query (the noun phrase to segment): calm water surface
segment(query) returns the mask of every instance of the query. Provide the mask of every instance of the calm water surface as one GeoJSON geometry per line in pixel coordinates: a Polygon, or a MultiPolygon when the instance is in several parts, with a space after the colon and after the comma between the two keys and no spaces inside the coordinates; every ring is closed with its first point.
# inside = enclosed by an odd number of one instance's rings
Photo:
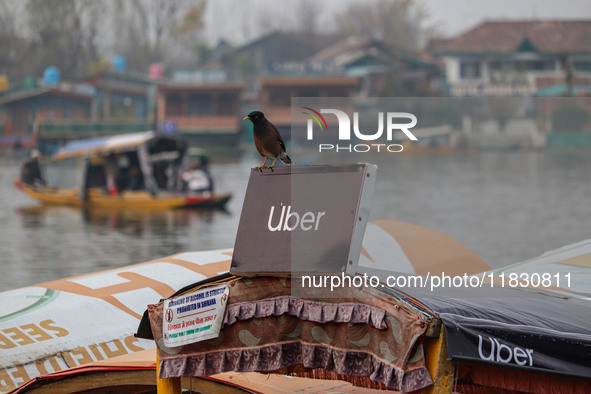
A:
{"type": "MultiPolygon", "coordinates": [[[[554,152],[550,151],[511,151],[507,152],[474,152],[446,155],[429,154],[401,155],[395,157],[371,156],[367,161],[377,163],[379,168],[371,219],[394,219],[422,225],[444,233],[469,247],[494,268],[534,257],[548,250],[591,237],[591,206],[589,202],[591,179],[591,151],[554,152]]],[[[220,163],[213,161],[212,170],[218,192],[234,192],[226,211],[163,211],[159,212],[87,210],[64,207],[44,207],[22,194],[11,185],[18,172],[20,160],[0,155],[0,286],[1,291],[80,274],[142,262],[179,252],[233,247],[250,168],[258,164],[258,157],[246,155],[233,161],[220,163]]],[[[75,168],[65,168],[62,177],[71,177],[75,168]]]]}

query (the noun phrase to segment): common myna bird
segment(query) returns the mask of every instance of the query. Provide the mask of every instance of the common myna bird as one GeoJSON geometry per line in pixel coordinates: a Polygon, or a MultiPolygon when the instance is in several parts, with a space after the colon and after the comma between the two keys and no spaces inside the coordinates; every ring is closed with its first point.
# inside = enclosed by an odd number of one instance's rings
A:
{"type": "Polygon", "coordinates": [[[255,168],[259,169],[264,168],[272,168],[278,158],[285,164],[293,164],[286,152],[286,147],[278,130],[272,123],[267,120],[262,112],[258,111],[253,111],[246,116],[243,120],[251,120],[254,126],[253,129],[253,133],[255,145],[258,152],[265,159],[262,165],[255,168]],[[273,158],[273,163],[269,166],[265,166],[269,158],[273,158]]]}

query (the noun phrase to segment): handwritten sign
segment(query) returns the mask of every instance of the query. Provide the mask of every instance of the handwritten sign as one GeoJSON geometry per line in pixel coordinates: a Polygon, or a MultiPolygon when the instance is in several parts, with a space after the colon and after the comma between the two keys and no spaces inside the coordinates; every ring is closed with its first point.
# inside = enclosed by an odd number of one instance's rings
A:
{"type": "Polygon", "coordinates": [[[164,343],[167,347],[171,347],[189,344],[217,337],[221,328],[229,293],[229,287],[225,285],[208,287],[164,301],[164,314],[163,325],[164,343]]]}

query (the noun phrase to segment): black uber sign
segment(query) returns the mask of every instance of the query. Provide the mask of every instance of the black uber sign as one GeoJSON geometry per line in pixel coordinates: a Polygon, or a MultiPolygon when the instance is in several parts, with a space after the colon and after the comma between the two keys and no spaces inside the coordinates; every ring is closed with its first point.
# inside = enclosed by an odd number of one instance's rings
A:
{"type": "Polygon", "coordinates": [[[344,272],[353,276],[357,268],[364,233],[369,216],[371,201],[378,166],[367,164],[335,165],[279,167],[272,171],[268,169],[261,171],[252,169],[243,205],[232,260],[231,273],[244,276],[265,275],[288,276],[292,273],[337,273],[344,272]]]}

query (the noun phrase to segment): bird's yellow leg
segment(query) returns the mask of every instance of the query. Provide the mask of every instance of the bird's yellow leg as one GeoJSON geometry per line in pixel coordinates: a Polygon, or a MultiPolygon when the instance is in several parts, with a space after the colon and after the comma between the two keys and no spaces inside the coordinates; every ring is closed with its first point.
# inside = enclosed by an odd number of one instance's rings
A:
{"type": "Polygon", "coordinates": [[[265,159],[261,166],[255,167],[255,169],[259,170],[264,167],[268,159],[268,157],[265,157],[265,159]]]}
{"type": "Polygon", "coordinates": [[[275,157],[272,164],[266,168],[272,168],[274,165],[277,159],[277,157],[275,157]]]}

